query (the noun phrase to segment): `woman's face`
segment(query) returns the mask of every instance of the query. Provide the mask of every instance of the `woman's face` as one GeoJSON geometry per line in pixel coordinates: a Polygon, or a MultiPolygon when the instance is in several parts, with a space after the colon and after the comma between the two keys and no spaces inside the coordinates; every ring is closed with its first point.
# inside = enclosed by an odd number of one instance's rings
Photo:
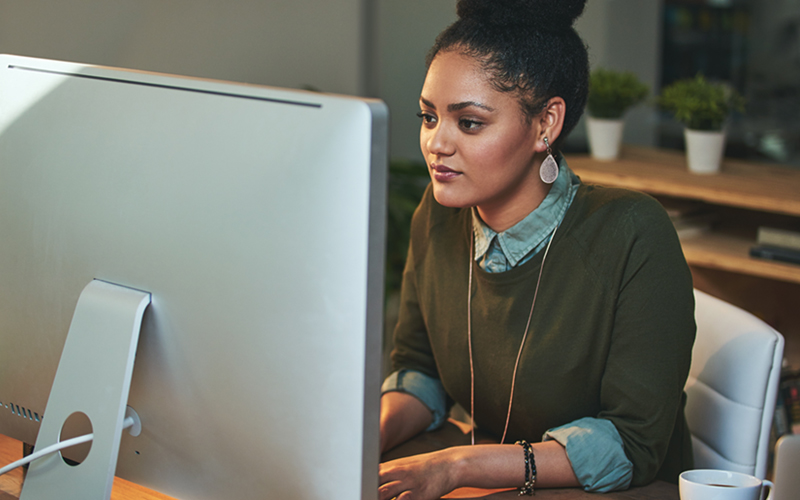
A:
{"type": "Polygon", "coordinates": [[[496,91],[489,82],[478,61],[454,50],[438,54],[430,65],[420,97],[421,119],[420,145],[431,175],[434,196],[440,204],[450,207],[476,206],[483,220],[497,231],[507,229],[496,226],[512,225],[536,208],[546,194],[548,188],[539,180],[537,152],[545,149],[540,121],[535,119],[528,125],[517,98],[511,93],[496,91]]]}

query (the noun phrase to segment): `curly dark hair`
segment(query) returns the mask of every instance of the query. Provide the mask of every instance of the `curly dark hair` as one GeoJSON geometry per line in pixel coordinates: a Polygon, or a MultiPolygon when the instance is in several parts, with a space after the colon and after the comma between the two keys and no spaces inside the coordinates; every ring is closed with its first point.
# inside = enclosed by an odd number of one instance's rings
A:
{"type": "Polygon", "coordinates": [[[589,64],[586,46],[572,26],[583,11],[587,0],[458,0],[457,5],[458,20],[440,33],[428,54],[426,62],[428,67],[439,52],[458,51],[479,60],[490,77],[490,82],[499,91],[516,93],[528,123],[542,111],[551,98],[558,96],[565,100],[566,110],[562,132],[555,144],[559,145],[579,121],[584,109],[588,93],[589,64]]]}

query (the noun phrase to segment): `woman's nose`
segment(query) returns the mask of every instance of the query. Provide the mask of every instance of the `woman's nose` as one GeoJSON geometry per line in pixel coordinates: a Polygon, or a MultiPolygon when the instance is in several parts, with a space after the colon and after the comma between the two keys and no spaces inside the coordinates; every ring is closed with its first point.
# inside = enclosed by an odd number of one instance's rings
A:
{"type": "Polygon", "coordinates": [[[435,155],[446,156],[452,155],[455,151],[455,146],[450,133],[445,126],[440,123],[434,128],[427,131],[427,136],[424,144],[427,148],[428,152],[435,155]]]}

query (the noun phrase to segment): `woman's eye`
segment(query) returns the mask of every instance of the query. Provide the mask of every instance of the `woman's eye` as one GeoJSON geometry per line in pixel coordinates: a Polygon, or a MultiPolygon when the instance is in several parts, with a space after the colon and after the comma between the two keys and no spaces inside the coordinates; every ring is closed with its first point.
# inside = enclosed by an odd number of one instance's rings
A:
{"type": "Polygon", "coordinates": [[[468,119],[459,119],[459,125],[462,129],[467,130],[474,130],[484,124],[480,121],[468,119]]]}
{"type": "Polygon", "coordinates": [[[421,118],[424,124],[426,124],[431,123],[435,121],[435,116],[429,113],[423,111],[419,111],[421,112],[417,113],[417,117],[421,118]]]}

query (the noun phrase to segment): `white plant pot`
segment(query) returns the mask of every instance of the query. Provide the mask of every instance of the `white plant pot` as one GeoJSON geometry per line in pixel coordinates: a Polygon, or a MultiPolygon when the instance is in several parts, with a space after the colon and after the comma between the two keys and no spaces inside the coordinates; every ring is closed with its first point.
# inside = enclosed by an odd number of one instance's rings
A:
{"type": "Polygon", "coordinates": [[[725,138],[725,131],[706,131],[692,130],[688,128],[684,130],[688,167],[689,171],[698,174],[714,174],[720,171],[722,159],[724,154],[725,138]]]}
{"type": "Polygon", "coordinates": [[[607,161],[613,160],[618,158],[622,138],[624,123],[623,119],[600,119],[587,116],[587,128],[590,150],[592,157],[598,160],[607,161]]]}

